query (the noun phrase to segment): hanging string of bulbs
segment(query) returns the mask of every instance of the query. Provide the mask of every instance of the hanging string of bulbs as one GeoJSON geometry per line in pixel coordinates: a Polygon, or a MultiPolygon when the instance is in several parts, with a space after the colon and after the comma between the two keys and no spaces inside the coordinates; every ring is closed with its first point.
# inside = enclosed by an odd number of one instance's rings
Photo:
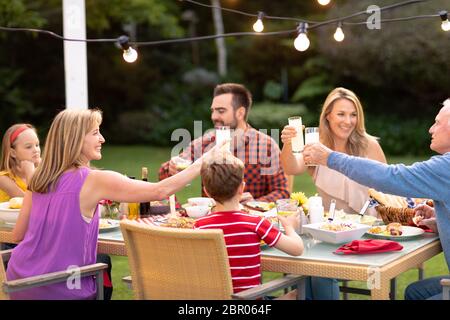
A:
{"type": "MultiPolygon", "coordinates": [[[[142,42],[137,41],[131,42],[128,36],[124,35],[117,38],[107,39],[75,39],[67,38],[48,30],[24,28],[4,27],[0,26],[0,31],[17,32],[33,32],[45,34],[58,39],[66,41],[85,42],[106,42],[117,43],[123,51],[123,58],[126,62],[131,63],[135,62],[138,57],[138,52],[131,46],[150,46],[174,43],[181,43],[214,39],[227,37],[250,36],[270,36],[296,34],[294,45],[295,49],[299,51],[306,51],[310,45],[310,41],[307,35],[308,31],[313,29],[332,24],[337,24],[336,30],[333,36],[337,42],[341,42],[346,38],[343,29],[343,25],[366,25],[367,21],[353,22],[348,20],[355,17],[368,14],[367,11],[360,11],[347,16],[319,22],[309,20],[290,17],[283,17],[271,16],[261,11],[256,14],[247,13],[242,11],[209,5],[192,0],[179,0],[205,7],[219,9],[225,12],[230,12],[246,16],[258,18],[253,25],[254,32],[238,32],[195,37],[162,40],[142,42]],[[264,29],[263,19],[280,20],[286,20],[293,21],[297,23],[296,29],[270,32],[262,32],[264,29]]],[[[436,14],[425,15],[379,20],[380,24],[383,23],[433,18],[440,17],[442,30],[447,32],[450,31],[450,24],[447,11],[443,10],[436,14]]],[[[426,0],[410,0],[379,8],[380,11],[384,11],[425,1],[426,0]]],[[[327,6],[331,1],[329,0],[317,0],[320,5],[327,6]]]]}

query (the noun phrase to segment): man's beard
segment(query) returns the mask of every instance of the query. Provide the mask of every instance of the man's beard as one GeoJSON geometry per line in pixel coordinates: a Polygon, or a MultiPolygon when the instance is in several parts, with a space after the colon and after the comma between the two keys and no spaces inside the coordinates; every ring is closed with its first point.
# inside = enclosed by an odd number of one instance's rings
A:
{"type": "Polygon", "coordinates": [[[221,121],[217,121],[213,123],[215,128],[217,128],[221,126],[229,126],[231,130],[232,129],[236,129],[237,127],[237,119],[234,117],[231,123],[227,124],[225,124],[225,123],[221,121]]]}

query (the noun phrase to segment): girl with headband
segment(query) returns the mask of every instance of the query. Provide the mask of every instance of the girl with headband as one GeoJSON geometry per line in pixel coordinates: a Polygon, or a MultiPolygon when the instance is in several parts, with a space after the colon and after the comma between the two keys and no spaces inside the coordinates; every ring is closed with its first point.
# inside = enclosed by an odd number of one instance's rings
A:
{"type": "Polygon", "coordinates": [[[0,161],[0,202],[5,202],[14,197],[23,197],[29,183],[36,167],[41,162],[39,140],[35,128],[29,124],[16,124],[7,129],[3,137],[2,144],[2,149],[0,161]]]}

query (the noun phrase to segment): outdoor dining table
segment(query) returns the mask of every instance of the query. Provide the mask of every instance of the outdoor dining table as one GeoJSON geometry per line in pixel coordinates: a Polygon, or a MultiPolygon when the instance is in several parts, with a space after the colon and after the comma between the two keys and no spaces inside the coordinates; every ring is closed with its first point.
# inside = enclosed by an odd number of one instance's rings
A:
{"type": "MultiPolygon", "coordinates": [[[[359,255],[338,255],[333,253],[340,245],[321,242],[317,241],[300,256],[294,257],[284,253],[275,248],[262,248],[261,262],[263,271],[266,271],[332,278],[344,280],[366,281],[372,299],[381,300],[387,300],[391,298],[390,293],[395,291],[395,278],[404,272],[414,268],[420,268],[425,261],[442,252],[441,245],[437,234],[426,233],[416,239],[401,242],[403,247],[401,251],[359,255]]],[[[113,255],[126,256],[126,250],[122,234],[119,228],[112,231],[99,233],[98,242],[98,252],[113,255]]],[[[0,242],[12,242],[11,227],[0,226],[0,242]]]]}

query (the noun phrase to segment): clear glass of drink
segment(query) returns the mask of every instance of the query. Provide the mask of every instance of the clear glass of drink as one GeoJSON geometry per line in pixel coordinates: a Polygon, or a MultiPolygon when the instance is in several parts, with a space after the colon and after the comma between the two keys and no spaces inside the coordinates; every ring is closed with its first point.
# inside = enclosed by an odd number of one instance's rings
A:
{"type": "Polygon", "coordinates": [[[181,171],[185,169],[191,165],[192,163],[193,162],[189,159],[185,159],[179,156],[176,156],[171,159],[175,164],[177,169],[177,170],[181,171]]]}
{"type": "Polygon", "coordinates": [[[228,150],[230,150],[230,145],[229,141],[231,140],[231,131],[229,126],[221,126],[216,128],[216,144],[220,144],[224,141],[228,141],[225,145],[224,147],[228,150]]]}
{"type": "Polygon", "coordinates": [[[303,137],[302,122],[302,118],[299,116],[288,117],[288,124],[296,129],[297,134],[296,137],[292,138],[291,143],[292,141],[292,151],[294,154],[303,152],[304,142],[303,137]]]}
{"type": "Polygon", "coordinates": [[[278,215],[282,215],[286,216],[297,213],[298,211],[298,201],[294,199],[280,199],[276,201],[276,203],[277,211],[278,215]]]}
{"type": "Polygon", "coordinates": [[[317,127],[306,127],[305,130],[305,144],[311,143],[315,143],[320,141],[319,138],[319,128],[317,127]]]}
{"type": "MultiPolygon", "coordinates": [[[[317,127],[306,127],[305,130],[305,144],[320,142],[319,137],[319,128],[317,127]]],[[[306,166],[314,166],[316,165],[309,164],[306,166]]]]}
{"type": "MultiPolygon", "coordinates": [[[[175,163],[177,171],[181,171],[189,167],[193,162],[189,159],[185,159],[179,156],[176,156],[171,158],[171,160],[175,163]]],[[[190,186],[192,184],[188,183],[190,184],[186,184],[186,187],[190,186]]]]}
{"type": "Polygon", "coordinates": [[[313,236],[309,233],[305,233],[301,235],[301,236],[304,246],[305,249],[308,250],[315,246],[316,242],[313,236]]]}

